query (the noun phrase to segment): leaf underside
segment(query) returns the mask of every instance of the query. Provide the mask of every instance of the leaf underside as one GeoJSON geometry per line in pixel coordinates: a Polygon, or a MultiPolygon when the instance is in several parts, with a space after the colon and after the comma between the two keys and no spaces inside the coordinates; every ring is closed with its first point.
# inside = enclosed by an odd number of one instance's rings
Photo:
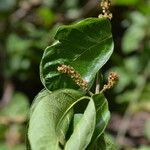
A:
{"type": "Polygon", "coordinates": [[[51,149],[52,150],[58,150],[59,148],[59,143],[63,143],[65,139],[65,135],[71,119],[72,115],[72,109],[70,108],[73,103],[82,96],[81,93],[73,90],[62,89],[64,90],[59,90],[52,93],[49,93],[49,92],[45,90],[41,92],[38,96],[35,101],[35,105],[33,104],[31,111],[29,125],[28,133],[28,137],[31,147],[32,150],[40,150],[42,149],[47,150],[51,149]],[[41,99],[40,101],[38,100],[41,99]]]}
{"type": "Polygon", "coordinates": [[[108,103],[103,94],[96,94],[91,97],[87,96],[83,97],[84,93],[78,90],[78,92],[72,89],[80,89],[73,81],[70,77],[57,71],[57,67],[63,64],[69,65],[72,67],[81,75],[82,79],[87,81],[88,85],[88,89],[91,87],[97,73],[101,68],[109,59],[113,51],[113,41],[111,31],[111,26],[110,21],[106,18],[89,18],[74,24],[66,26],[61,26],[58,30],[55,36],[56,42],[52,45],[47,48],[46,49],[43,55],[40,66],[40,74],[41,80],[46,89],[42,90],[35,99],[35,100],[31,108],[28,135],[29,149],[36,150],[59,150],[63,149],[68,150],[79,150],[88,149],[86,150],[98,149],[98,143],[100,139],[104,139],[103,137],[104,131],[108,123],[110,116],[109,108],[108,107],[108,103]],[[87,107],[83,107],[82,110],[78,110],[74,122],[72,122],[74,114],[74,106],[80,105],[79,101],[84,101],[87,107]]]}
{"type": "Polygon", "coordinates": [[[50,93],[46,90],[41,91],[36,98],[31,108],[28,135],[29,142],[32,150],[38,150],[42,149],[49,150],[57,150],[61,149],[60,144],[64,146],[66,150],[73,149],[82,150],[86,148],[90,144],[89,150],[94,146],[97,140],[103,132],[108,122],[109,118],[109,112],[107,102],[104,97],[100,94],[95,95],[92,97],[82,97],[82,93],[74,90],[68,89],[63,89],[50,93]],[[67,142],[66,140],[66,136],[68,128],[69,130],[70,123],[73,117],[73,107],[81,101],[89,101],[87,106],[83,115],[81,115],[80,119],[77,123],[67,142]]]}

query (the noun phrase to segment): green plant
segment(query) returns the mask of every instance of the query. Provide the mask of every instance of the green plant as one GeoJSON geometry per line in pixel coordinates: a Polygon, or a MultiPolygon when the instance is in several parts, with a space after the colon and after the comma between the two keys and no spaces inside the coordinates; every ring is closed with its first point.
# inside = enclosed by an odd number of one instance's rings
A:
{"type": "Polygon", "coordinates": [[[88,18],[72,25],[62,26],[59,28],[55,36],[56,42],[47,48],[46,49],[42,58],[40,66],[40,74],[41,80],[45,88],[37,95],[31,108],[30,115],[30,122],[29,120],[27,149],[38,150],[42,149],[45,150],[55,150],[59,149],[72,150],[82,150],[86,149],[91,150],[103,150],[107,149],[116,150],[115,146],[111,141],[105,131],[107,125],[110,117],[110,114],[107,101],[103,93],[106,90],[112,87],[117,81],[118,77],[115,73],[111,73],[108,79],[108,83],[103,86],[103,88],[100,88],[101,73],[100,72],[101,69],[109,59],[113,51],[113,41],[110,22],[108,18],[112,18],[110,12],[108,11],[109,3],[104,6],[103,13],[99,18],[88,18]],[[89,90],[95,89],[95,95],[94,93],[89,90]]]}
{"type": "Polygon", "coordinates": [[[25,122],[26,124],[26,122],[29,109],[29,104],[28,99],[24,94],[19,92],[15,92],[12,96],[11,101],[4,107],[0,109],[0,149],[3,150],[21,150],[25,149],[25,143],[24,145],[25,140],[24,135],[26,128],[25,122]]]}

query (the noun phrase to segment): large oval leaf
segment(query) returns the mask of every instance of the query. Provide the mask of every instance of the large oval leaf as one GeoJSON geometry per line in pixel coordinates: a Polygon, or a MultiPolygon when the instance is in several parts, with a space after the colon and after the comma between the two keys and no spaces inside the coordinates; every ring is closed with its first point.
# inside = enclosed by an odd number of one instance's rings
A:
{"type": "Polygon", "coordinates": [[[95,131],[94,131],[92,139],[90,144],[88,150],[92,150],[93,148],[93,147],[98,139],[103,133],[107,125],[110,118],[110,112],[108,107],[108,103],[106,99],[103,94],[99,93],[101,94],[96,94],[92,96],[94,97],[92,97],[94,101],[96,109],[96,122],[95,131]]]}
{"type": "Polygon", "coordinates": [[[97,124],[96,123],[95,134],[95,138],[97,138],[102,134],[106,127],[110,118],[110,113],[107,100],[106,99],[103,94],[96,94],[92,97],[95,103],[96,107],[96,116],[97,114],[96,118],[96,122],[97,124]]]}
{"type": "Polygon", "coordinates": [[[55,38],[57,41],[51,46],[46,49],[43,56],[40,67],[40,73],[42,82],[47,89],[51,90],[55,90],[61,88],[67,87],[68,88],[75,88],[75,84],[74,83],[70,78],[65,75],[60,73],[57,71],[57,67],[61,64],[66,64],[71,66],[75,68],[74,69],[80,73],[82,78],[88,82],[92,81],[99,69],[107,62],[111,55],[113,50],[113,41],[111,31],[111,25],[109,20],[105,18],[89,18],[72,25],[64,26],[60,27],[56,34],[55,38]]]}
{"type": "Polygon", "coordinates": [[[65,146],[65,150],[84,150],[88,145],[89,144],[93,134],[95,128],[96,116],[96,111],[94,102],[91,98],[87,98],[91,100],[90,101],[84,113],[75,127],[74,131],[73,132],[73,133],[70,138],[67,142],[65,146]]]}
{"type": "Polygon", "coordinates": [[[94,144],[94,146],[90,149],[87,150],[118,150],[118,148],[115,143],[113,139],[108,135],[105,133],[103,133],[97,140],[94,144]]]}
{"type": "Polygon", "coordinates": [[[60,149],[59,144],[60,142],[62,145],[65,139],[65,132],[66,132],[70,122],[72,115],[70,107],[72,106],[74,102],[78,100],[82,95],[81,93],[73,90],[62,89],[64,90],[60,90],[53,92],[55,93],[49,93],[49,92],[45,90],[40,93],[37,98],[37,103],[35,100],[35,103],[32,108],[32,112],[31,112],[29,124],[28,137],[31,147],[32,150],[42,150],[40,149],[49,150],[56,150],[60,149]],[[42,98],[41,99],[41,100],[38,99],[42,98]]]}

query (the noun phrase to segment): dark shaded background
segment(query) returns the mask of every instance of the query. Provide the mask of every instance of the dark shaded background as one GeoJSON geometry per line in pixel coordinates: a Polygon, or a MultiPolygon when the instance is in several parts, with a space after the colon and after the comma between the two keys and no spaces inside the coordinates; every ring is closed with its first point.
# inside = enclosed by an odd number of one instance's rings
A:
{"type": "MultiPolygon", "coordinates": [[[[43,88],[39,78],[39,65],[44,49],[54,41],[53,37],[58,28],[62,24],[68,24],[89,17],[97,17],[101,12],[98,0],[0,0],[0,98],[0,150],[19,150],[24,149],[24,135],[27,117],[27,113],[29,110],[29,106],[37,93],[43,88]]],[[[113,55],[107,64],[102,70],[104,74],[105,79],[110,71],[115,71],[120,75],[120,80],[117,86],[111,90],[105,93],[109,101],[110,109],[112,112],[112,118],[108,127],[108,131],[114,140],[122,149],[129,150],[146,150],[150,149],[150,91],[149,74],[150,63],[149,61],[150,55],[150,30],[149,26],[150,22],[150,2],[147,0],[113,0],[111,11],[113,13],[112,28],[115,44],[114,54],[113,55]]]]}

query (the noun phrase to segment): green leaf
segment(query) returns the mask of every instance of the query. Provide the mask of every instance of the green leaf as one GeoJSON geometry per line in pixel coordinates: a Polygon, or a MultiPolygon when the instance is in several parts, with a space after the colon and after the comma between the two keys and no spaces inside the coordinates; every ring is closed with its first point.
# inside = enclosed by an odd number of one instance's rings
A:
{"type": "Polygon", "coordinates": [[[16,145],[12,147],[11,145],[11,149],[9,145],[8,147],[8,144],[0,142],[0,149],[3,150],[25,150],[25,145],[21,144],[16,145]]]}
{"type": "Polygon", "coordinates": [[[0,141],[5,139],[5,133],[7,130],[7,126],[2,124],[0,124],[0,141]]]}
{"type": "Polygon", "coordinates": [[[93,134],[95,126],[96,116],[96,112],[94,102],[91,98],[90,101],[82,117],[75,127],[74,131],[73,132],[73,133],[70,138],[67,142],[65,146],[65,150],[84,150],[88,145],[89,144],[93,134]]]}
{"type": "Polygon", "coordinates": [[[136,50],[139,48],[141,42],[145,35],[145,32],[144,28],[140,27],[141,26],[132,25],[125,33],[124,37],[123,38],[123,44],[122,42],[123,51],[127,54],[136,50]]]}
{"type": "Polygon", "coordinates": [[[79,122],[83,116],[83,114],[75,114],[74,117],[73,123],[73,127],[74,129],[79,122]]]}
{"type": "Polygon", "coordinates": [[[134,5],[138,4],[139,0],[129,0],[131,1],[124,0],[113,0],[115,1],[111,1],[116,5],[134,5]]]}
{"type": "Polygon", "coordinates": [[[108,106],[108,103],[106,99],[103,94],[96,94],[92,97],[93,99],[95,104],[96,110],[96,122],[95,131],[94,131],[92,139],[90,144],[89,147],[91,149],[100,136],[101,136],[105,129],[107,125],[110,118],[110,114],[108,106]]]}
{"type": "Polygon", "coordinates": [[[73,105],[82,95],[81,93],[73,90],[62,89],[64,90],[59,90],[52,93],[49,93],[49,92],[45,90],[40,93],[39,96],[41,99],[40,101],[38,97],[37,98],[37,103],[35,99],[35,104],[33,104],[31,111],[30,119],[29,124],[28,136],[31,147],[32,150],[38,150],[42,149],[49,150],[53,150],[60,149],[59,144],[59,143],[64,144],[65,136],[68,127],[70,123],[70,121],[72,117],[71,108],[73,105]]]}
{"type": "Polygon", "coordinates": [[[18,74],[18,73],[20,70],[19,77],[21,76],[21,72],[25,71],[30,68],[31,61],[28,57],[28,56],[30,52],[31,51],[28,51],[31,45],[31,41],[26,39],[23,39],[16,34],[10,34],[7,39],[6,42],[6,51],[8,59],[8,60],[6,64],[6,76],[11,77],[14,75],[18,74]]]}
{"type": "Polygon", "coordinates": [[[116,102],[120,104],[122,103],[126,103],[132,101],[134,99],[135,95],[139,94],[135,91],[131,90],[126,90],[125,92],[121,94],[116,97],[116,102]]]}
{"type": "Polygon", "coordinates": [[[50,7],[45,7],[41,6],[43,7],[38,8],[37,12],[37,16],[40,18],[38,18],[40,23],[43,25],[43,24],[47,27],[48,27],[53,24],[51,23],[54,23],[55,17],[54,13],[48,8],[50,7]]]}
{"type": "Polygon", "coordinates": [[[150,119],[146,121],[145,126],[144,132],[146,137],[147,137],[148,140],[150,140],[150,119]]]}
{"type": "Polygon", "coordinates": [[[141,147],[136,150],[149,150],[150,148],[150,146],[146,145],[141,145],[143,146],[139,146],[141,147]]]}
{"type": "Polygon", "coordinates": [[[143,26],[143,27],[149,24],[148,16],[144,15],[144,14],[137,11],[133,11],[129,16],[130,19],[134,25],[143,26]]]}
{"type": "MultiPolygon", "coordinates": [[[[115,143],[113,139],[108,135],[104,133],[104,134],[101,135],[98,139],[94,146],[94,150],[117,150],[118,149],[116,145],[113,143],[115,143]]],[[[91,150],[93,150],[92,148],[91,150]]]]}
{"type": "Polygon", "coordinates": [[[16,4],[16,0],[0,0],[0,11],[3,11],[1,12],[5,11],[4,12],[7,11],[11,10],[15,5],[16,4]]]}
{"type": "Polygon", "coordinates": [[[56,42],[45,50],[41,63],[40,68],[41,81],[46,88],[50,90],[55,90],[61,88],[74,88],[76,87],[74,82],[67,75],[59,73],[57,70],[57,67],[62,64],[64,64],[72,66],[75,70],[81,74],[81,77],[89,83],[90,82],[94,79],[96,74],[101,67],[107,62],[111,55],[113,51],[113,47],[114,47],[112,38],[110,21],[105,18],[100,19],[98,18],[89,18],[72,25],[64,26],[60,27],[56,34],[55,38],[56,42]]]}
{"type": "Polygon", "coordinates": [[[33,112],[36,107],[40,101],[44,99],[47,95],[48,93],[51,94],[51,92],[50,91],[46,91],[44,88],[43,90],[40,90],[42,91],[38,93],[38,94],[34,99],[30,109],[30,114],[31,116],[33,112]]]}
{"type": "Polygon", "coordinates": [[[147,34],[148,36],[149,32],[149,24],[148,17],[147,17],[142,14],[138,12],[133,12],[130,14],[130,18],[132,22],[132,24],[127,30],[124,35],[123,39],[122,44],[123,51],[127,54],[139,49],[142,41],[146,35],[147,34]]]}
{"type": "Polygon", "coordinates": [[[13,150],[25,150],[26,149],[24,144],[19,144],[17,145],[10,149],[13,150]]]}
{"type": "Polygon", "coordinates": [[[65,0],[63,4],[63,5],[66,9],[77,8],[78,6],[79,1],[77,0],[65,0]]]}
{"type": "Polygon", "coordinates": [[[3,142],[0,142],[0,149],[3,150],[8,150],[8,149],[7,145],[3,142]]]}
{"type": "Polygon", "coordinates": [[[23,94],[18,92],[18,93],[16,92],[13,96],[11,101],[10,102],[7,106],[0,110],[0,115],[3,116],[9,117],[13,119],[14,118],[21,117],[19,116],[24,117],[26,118],[27,116],[28,110],[29,112],[29,107],[28,98],[23,94]]]}

